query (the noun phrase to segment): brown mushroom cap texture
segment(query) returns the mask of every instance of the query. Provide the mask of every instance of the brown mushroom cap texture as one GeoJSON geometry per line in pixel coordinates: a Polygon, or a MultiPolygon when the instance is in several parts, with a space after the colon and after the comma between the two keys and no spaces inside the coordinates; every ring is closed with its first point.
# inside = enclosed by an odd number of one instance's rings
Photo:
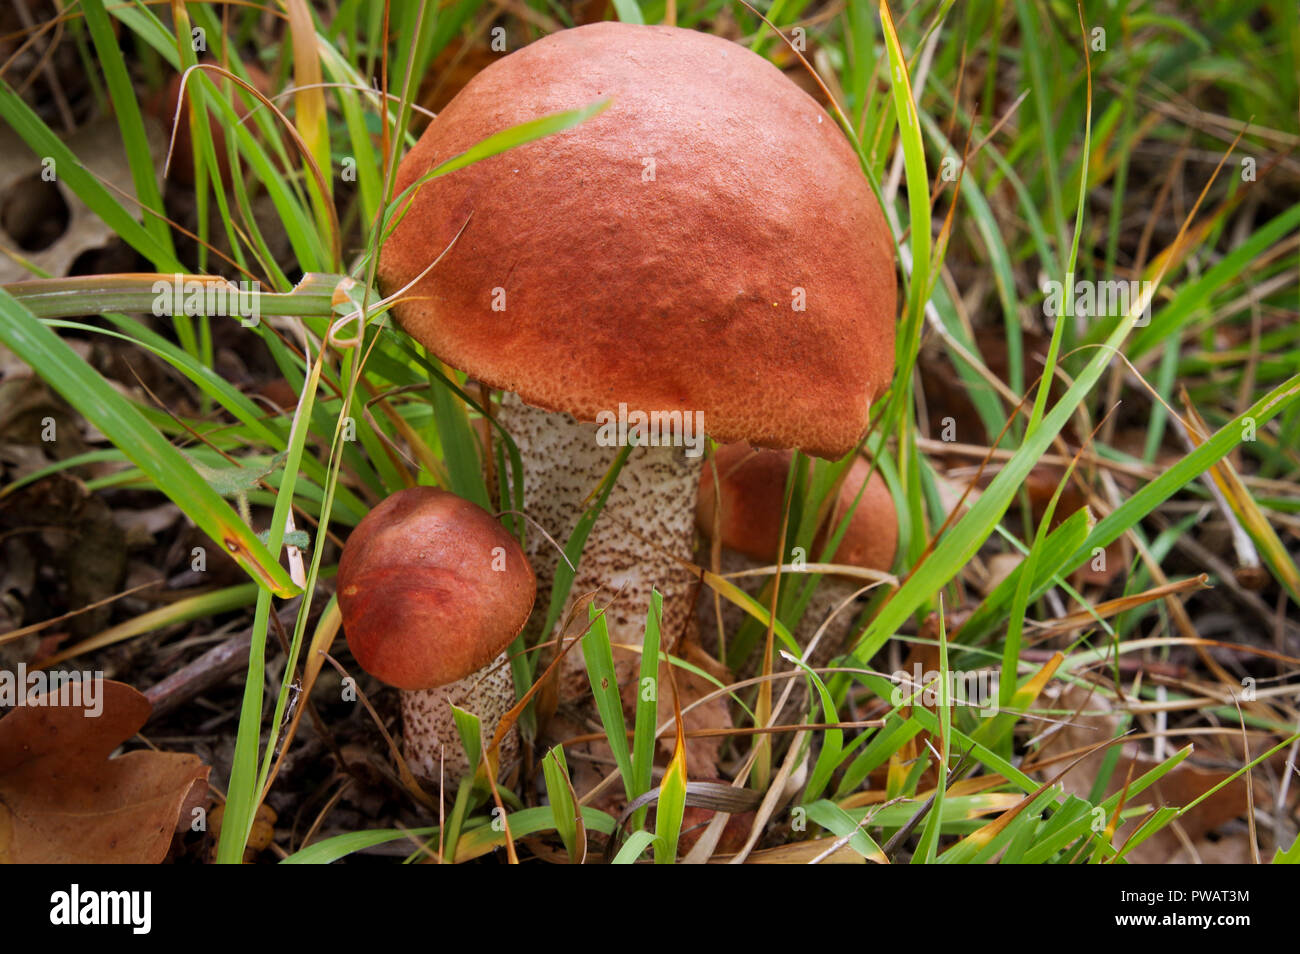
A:
{"type": "Polygon", "coordinates": [[[518,544],[493,517],[472,502],[432,487],[413,487],[394,493],[367,514],[352,532],[340,558],[337,585],[339,605],[348,644],[360,667],[388,684],[407,690],[430,689],[467,677],[493,661],[520,632],[529,615],[536,592],[535,576],[518,544]]]}
{"type": "Polygon", "coordinates": [[[381,252],[378,274],[384,294],[394,294],[428,267],[464,225],[464,232],[443,258],[393,309],[400,324],[441,359],[496,388],[514,391],[527,403],[589,421],[623,403],[643,411],[702,411],[704,429],[721,442],[739,440],[837,458],[850,450],[866,428],[870,402],[887,388],[893,370],[896,284],[891,235],[853,150],[826,111],[770,63],[729,40],[692,30],[605,22],[557,32],[502,58],[476,76],[447,106],[400,164],[397,189],[492,134],[519,123],[609,98],[609,109],[577,126],[424,183],[381,252]]]}
{"type": "MultiPolygon", "coordinates": [[[[785,488],[791,452],[756,450],[742,442],[720,447],[713,458],[722,488],[720,534],[724,546],[759,561],[775,561],[779,543],[785,488]]],[[[897,513],[887,485],[877,469],[868,482],[831,562],[884,571],[891,569],[897,547],[898,535],[897,513]]],[[[872,466],[866,459],[856,458],[843,481],[833,515],[814,541],[815,559],[832,531],[852,506],[872,466]]],[[[706,464],[702,474],[696,514],[699,530],[712,537],[715,501],[713,464],[706,464]]]]}

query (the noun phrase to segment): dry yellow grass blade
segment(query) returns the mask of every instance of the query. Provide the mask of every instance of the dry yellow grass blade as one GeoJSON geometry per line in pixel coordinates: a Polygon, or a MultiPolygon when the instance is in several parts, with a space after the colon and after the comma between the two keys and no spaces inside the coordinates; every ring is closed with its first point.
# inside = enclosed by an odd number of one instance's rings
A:
{"type": "MultiPolygon", "coordinates": [[[[1300,606],[1300,571],[1274,529],[1256,503],[1229,459],[1225,457],[1211,468],[1209,473],[1226,500],[1234,515],[1250,538],[1274,576],[1296,603],[1300,606]]],[[[1180,397],[1189,417],[1186,430],[1192,442],[1198,447],[1206,440],[1209,429],[1184,389],[1180,389],[1180,397]]]]}
{"type": "Polygon", "coordinates": [[[1031,621],[1030,625],[1045,637],[1083,628],[1095,624],[1098,618],[1106,619],[1148,603],[1181,593],[1210,588],[1208,575],[1201,574],[1195,577],[1154,587],[1143,592],[1102,602],[1092,607],[1090,611],[1078,611],[1050,621],[1031,621]]]}
{"type": "Polygon", "coordinates": [[[1064,660],[1064,655],[1058,650],[1027,683],[1016,692],[1011,701],[1012,707],[1016,709],[1026,709],[1036,700],[1058,669],[1064,660]]]}
{"type": "MultiPolygon", "coordinates": [[[[747,864],[807,864],[822,854],[836,842],[837,838],[829,837],[784,845],[773,848],[751,852],[745,862],[747,864]]],[[[821,860],[820,864],[865,864],[868,860],[846,844],[821,860]]],[[[732,856],[720,856],[711,859],[709,863],[727,864],[732,856]]],[[[887,862],[882,853],[878,858],[874,857],[869,859],[883,864],[887,862]]]]}
{"type": "MultiPolygon", "coordinates": [[[[303,142],[321,170],[329,169],[330,159],[326,105],[322,82],[322,73],[315,27],[307,0],[283,0],[288,16],[293,51],[296,117],[295,123],[303,142]]],[[[332,176],[324,176],[323,183],[327,195],[332,194],[332,176]]]]}
{"type": "Polygon", "coordinates": [[[779,620],[772,620],[771,611],[727,579],[703,568],[698,568],[697,572],[701,580],[719,595],[735,605],[765,625],[771,623],[776,634],[781,635],[787,640],[791,638],[789,632],[779,620]]]}
{"type": "MultiPolygon", "coordinates": [[[[948,786],[946,790],[946,796],[957,797],[979,794],[1006,783],[1006,779],[996,773],[959,780],[948,786]]],[[[855,793],[836,803],[845,810],[886,802],[889,797],[883,790],[869,790],[855,793]]],[[[915,798],[922,802],[932,796],[936,790],[932,788],[918,793],[915,798]]]]}
{"type": "Polygon", "coordinates": [[[848,578],[862,579],[875,583],[888,583],[894,588],[899,587],[899,578],[893,574],[884,571],[845,564],[813,562],[804,563],[774,564],[730,572],[719,578],[730,580],[759,576],[771,576],[777,574],[832,574],[848,578]]]}
{"type": "MultiPolygon", "coordinates": [[[[391,390],[382,394],[367,380],[361,379],[369,397],[365,406],[367,415],[371,406],[377,404],[386,418],[401,437],[421,468],[428,472],[437,486],[451,487],[451,478],[447,467],[415,429],[392,405],[388,398],[396,392],[391,390]]],[[[377,424],[374,431],[385,440],[385,449],[390,446],[377,424]]],[[[406,468],[398,466],[403,478],[408,479],[410,475],[406,468]]],[[[412,479],[408,486],[415,485],[412,479]]]]}

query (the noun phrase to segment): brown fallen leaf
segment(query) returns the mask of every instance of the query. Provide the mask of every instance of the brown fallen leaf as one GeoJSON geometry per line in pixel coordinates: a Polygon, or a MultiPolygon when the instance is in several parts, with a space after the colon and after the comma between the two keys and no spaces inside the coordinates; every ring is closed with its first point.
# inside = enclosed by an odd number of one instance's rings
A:
{"type": "Polygon", "coordinates": [[[158,863],[165,857],[179,819],[204,796],[209,769],[195,755],[141,750],[109,759],[111,753],[143,727],[151,708],[145,696],[128,685],[99,679],[95,699],[89,692],[63,700],[74,704],[44,705],[45,696],[31,697],[0,719],[0,863],[158,863]]]}

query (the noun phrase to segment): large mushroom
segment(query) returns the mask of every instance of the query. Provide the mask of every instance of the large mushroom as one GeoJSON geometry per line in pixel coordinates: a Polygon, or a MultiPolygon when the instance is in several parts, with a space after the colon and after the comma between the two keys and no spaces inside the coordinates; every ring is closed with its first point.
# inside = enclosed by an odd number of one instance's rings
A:
{"type": "MultiPolygon", "coordinates": [[[[785,553],[779,553],[786,486],[792,455],[789,451],[756,450],[743,442],[721,446],[702,476],[696,510],[697,526],[705,536],[721,540],[724,573],[793,562],[793,526],[788,527],[785,553]]],[[[898,522],[894,502],[885,481],[866,459],[857,456],[842,479],[835,504],[816,534],[807,561],[816,562],[845,516],[851,514],[843,536],[828,562],[886,573],[892,568],[898,541],[898,522]]],[[[810,657],[811,665],[823,665],[841,651],[855,614],[852,606],[843,606],[854,592],[871,582],[860,577],[831,574],[821,579],[794,633],[795,640],[805,648],[831,613],[839,611],[810,657]]],[[[736,582],[754,594],[768,577],[743,577],[736,582]]]]}
{"type": "MultiPolygon", "coordinates": [[[[368,513],[349,536],[338,565],[337,594],[346,638],[353,656],[365,671],[400,690],[407,762],[416,776],[436,786],[443,776],[452,786],[471,771],[453,719],[451,704],[478,715],[488,738],[515,701],[514,685],[504,650],[523,629],[537,592],[534,574],[517,542],[492,516],[471,502],[434,487],[412,487],[393,494],[368,513]]],[[[519,740],[513,728],[502,742],[499,765],[503,771],[515,760],[519,740]]]]}
{"type": "MultiPolygon", "coordinates": [[[[604,22],[555,33],[503,58],[477,75],[446,107],[399,166],[397,190],[488,136],[531,119],[609,99],[609,109],[575,127],[463,168],[419,187],[381,251],[378,274],[385,295],[404,290],[393,310],[400,325],[440,360],[505,393],[497,413],[522,452],[525,508],[562,545],[624,443],[637,443],[586,545],[570,600],[602,587],[622,594],[608,613],[612,642],[639,645],[652,586],[664,593],[663,645],[671,649],[691,613],[693,517],[705,430],[715,438],[840,457],[855,446],[866,427],[871,403],[888,385],[893,368],[895,289],[891,235],[851,146],[824,110],[769,62],[726,39],[682,28],[604,22]],[[678,429],[632,442],[620,421],[635,435],[642,416],[678,429]]],[[[528,551],[544,591],[551,586],[559,556],[540,533],[529,531],[528,551]]],[[[620,657],[621,677],[636,660],[620,657]]]]}

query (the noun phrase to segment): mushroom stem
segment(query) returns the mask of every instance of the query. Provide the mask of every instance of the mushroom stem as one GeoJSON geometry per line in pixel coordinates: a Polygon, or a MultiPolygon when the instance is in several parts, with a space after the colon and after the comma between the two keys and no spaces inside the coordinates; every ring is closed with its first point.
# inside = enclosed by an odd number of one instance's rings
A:
{"type": "MultiPolygon", "coordinates": [[[[663,595],[662,646],[666,651],[675,645],[692,613],[693,577],[683,566],[692,560],[695,503],[704,456],[687,456],[682,447],[650,446],[633,448],[586,543],[560,625],[577,602],[602,587],[611,604],[606,616],[620,684],[632,678],[640,664],[637,654],[618,651],[618,645],[641,646],[652,587],[663,595]]],[[[563,547],[589,503],[588,498],[605,477],[621,448],[599,444],[596,424],[576,422],[569,414],[547,412],[527,405],[509,391],[503,397],[498,419],[518,445],[524,468],[524,505],[527,512],[563,547]]],[[[560,557],[555,547],[534,529],[527,535],[526,553],[536,573],[542,598],[526,632],[537,637],[560,557]]],[[[582,694],[586,682],[580,646],[573,648],[562,667],[562,699],[582,694]]],[[[586,630],[586,614],[578,614],[571,629],[573,637],[586,630]]]]}
{"type": "MultiPolygon", "coordinates": [[[[829,615],[846,599],[863,586],[865,581],[824,576],[813,593],[805,610],[792,635],[801,648],[807,647],[829,615]]],[[[814,668],[825,666],[843,651],[861,606],[850,605],[841,610],[829,626],[807,661],[814,668]]],[[[699,606],[697,616],[700,627],[706,635],[705,645],[716,645],[718,621],[715,612],[712,591],[706,590],[699,606]]],[[[772,564],[723,548],[720,569],[723,576],[768,566],[772,564]]],[[[724,599],[721,603],[723,632],[734,635],[748,617],[743,609],[724,599]]],[[[731,579],[732,583],[757,600],[765,584],[773,578],[768,575],[749,575],[731,579]]],[[[787,592],[794,587],[802,588],[806,581],[804,575],[787,571],[782,576],[782,591],[787,592]]],[[[742,667],[740,675],[752,675],[761,661],[757,652],[742,667]]]]}
{"type": "MultiPolygon", "coordinates": [[[[451,709],[452,705],[472,712],[481,719],[485,745],[489,744],[500,720],[515,703],[515,692],[507,653],[503,652],[491,664],[463,679],[432,689],[402,691],[400,695],[407,763],[414,775],[437,789],[440,777],[445,777],[453,790],[458,780],[473,775],[451,709]]],[[[518,732],[513,726],[502,742],[499,755],[499,772],[505,774],[512,768],[518,758],[518,732]]]]}
{"type": "MultiPolygon", "coordinates": [[[[868,581],[857,579],[849,580],[832,577],[823,577],[811,597],[794,635],[800,646],[806,648],[829,615],[868,581]]],[[[806,661],[815,668],[824,666],[843,652],[852,630],[852,624],[862,608],[863,603],[857,602],[844,607],[827,627],[821,639],[806,661]]]]}

